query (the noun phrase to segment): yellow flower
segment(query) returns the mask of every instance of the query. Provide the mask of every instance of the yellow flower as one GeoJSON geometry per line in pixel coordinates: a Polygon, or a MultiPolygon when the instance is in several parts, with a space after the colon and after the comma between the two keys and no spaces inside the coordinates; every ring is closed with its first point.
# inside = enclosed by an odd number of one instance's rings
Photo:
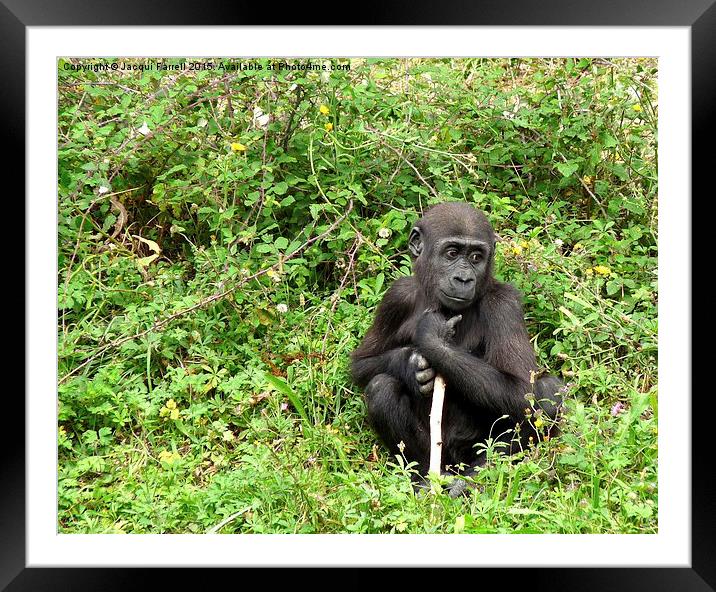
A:
{"type": "Polygon", "coordinates": [[[605,266],[599,265],[593,268],[595,273],[596,272],[600,275],[607,276],[611,273],[609,268],[605,266]]]}
{"type": "Polygon", "coordinates": [[[330,112],[330,111],[329,107],[325,105],[321,105],[319,108],[320,113],[327,116],[330,112]]]}
{"type": "Polygon", "coordinates": [[[66,434],[65,428],[62,426],[60,426],[59,429],[59,435],[61,436],[65,436],[66,434]]]}
{"type": "Polygon", "coordinates": [[[237,142],[233,142],[232,144],[231,142],[231,150],[235,152],[242,151],[242,152],[247,150],[246,146],[242,144],[237,142]]]}
{"type": "Polygon", "coordinates": [[[333,124],[329,122],[324,125],[325,130],[329,132],[333,130],[333,124]]]}
{"type": "Polygon", "coordinates": [[[642,110],[642,109],[641,105],[637,104],[636,104],[632,106],[632,109],[636,112],[641,112],[642,110]]]}
{"type": "Polygon", "coordinates": [[[176,403],[173,399],[169,399],[161,409],[160,409],[159,413],[160,417],[165,417],[169,416],[170,419],[175,420],[179,419],[180,411],[176,403]]]}
{"type": "Polygon", "coordinates": [[[585,272],[587,276],[589,276],[593,275],[593,269],[591,268],[587,268],[585,272]]]}
{"type": "Polygon", "coordinates": [[[159,455],[159,460],[168,464],[172,464],[180,460],[181,460],[181,456],[175,452],[170,452],[164,449],[159,455]]]}
{"type": "Polygon", "coordinates": [[[582,180],[586,185],[590,185],[592,181],[592,177],[590,176],[584,176],[582,180]]]}
{"type": "Polygon", "coordinates": [[[517,256],[521,255],[523,251],[522,247],[518,245],[517,245],[512,248],[512,250],[513,254],[517,256]]]}
{"type": "Polygon", "coordinates": [[[529,249],[529,244],[527,241],[523,240],[521,240],[518,245],[525,249],[529,249]]]}
{"type": "Polygon", "coordinates": [[[544,426],[544,422],[542,418],[540,417],[539,417],[535,419],[534,426],[538,429],[544,426]]]}

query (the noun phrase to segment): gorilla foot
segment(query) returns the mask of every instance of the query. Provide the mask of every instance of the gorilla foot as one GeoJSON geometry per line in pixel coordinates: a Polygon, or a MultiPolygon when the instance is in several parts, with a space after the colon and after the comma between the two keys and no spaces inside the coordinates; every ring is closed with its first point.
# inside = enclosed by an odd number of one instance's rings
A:
{"type": "Polygon", "coordinates": [[[470,480],[460,478],[456,478],[448,485],[447,490],[448,495],[453,499],[462,496],[468,497],[471,490],[478,486],[470,480]]]}

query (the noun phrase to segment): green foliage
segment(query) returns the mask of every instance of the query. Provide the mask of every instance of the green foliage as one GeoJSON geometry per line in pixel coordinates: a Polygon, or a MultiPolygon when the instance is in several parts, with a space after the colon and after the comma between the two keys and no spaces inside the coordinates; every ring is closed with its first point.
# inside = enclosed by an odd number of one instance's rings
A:
{"type": "Polygon", "coordinates": [[[220,532],[254,533],[657,532],[657,284],[656,61],[648,59],[357,59],[332,61],[351,68],[327,72],[266,70],[269,60],[261,59],[264,70],[72,71],[59,64],[59,277],[59,523],[61,532],[205,532],[220,524],[220,532]],[[351,384],[346,360],[370,324],[374,309],[393,280],[411,272],[405,241],[412,224],[427,205],[448,200],[468,201],[487,211],[499,236],[496,273],[522,290],[527,323],[541,365],[570,381],[561,436],[525,451],[517,464],[488,449],[489,462],[466,499],[413,495],[404,459],[387,457],[368,427],[361,395],[351,384]]]}

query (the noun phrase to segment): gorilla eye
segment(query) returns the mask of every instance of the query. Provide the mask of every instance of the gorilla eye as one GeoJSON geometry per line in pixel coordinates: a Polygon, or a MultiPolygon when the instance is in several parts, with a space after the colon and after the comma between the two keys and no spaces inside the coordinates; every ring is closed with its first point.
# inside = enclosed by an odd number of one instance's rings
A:
{"type": "Polygon", "coordinates": [[[482,256],[480,252],[473,252],[469,257],[469,258],[472,263],[476,263],[480,260],[482,256]]]}
{"type": "Polygon", "coordinates": [[[457,257],[458,254],[458,250],[454,248],[451,248],[446,251],[446,255],[449,259],[453,259],[457,257]]]}

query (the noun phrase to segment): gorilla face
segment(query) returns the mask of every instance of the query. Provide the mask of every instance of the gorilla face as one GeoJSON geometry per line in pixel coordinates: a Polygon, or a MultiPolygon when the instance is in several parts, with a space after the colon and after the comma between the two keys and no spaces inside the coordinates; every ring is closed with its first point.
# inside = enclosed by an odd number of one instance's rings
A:
{"type": "Polygon", "coordinates": [[[461,311],[471,306],[486,293],[492,280],[492,256],[494,251],[495,237],[491,225],[483,213],[467,204],[457,203],[446,203],[432,208],[417,222],[409,236],[409,249],[414,258],[413,271],[421,290],[430,306],[438,306],[449,311],[461,311]]]}
{"type": "Polygon", "coordinates": [[[431,253],[432,263],[431,267],[437,287],[435,296],[441,305],[445,308],[452,311],[460,311],[473,304],[488,271],[489,251],[489,244],[477,238],[455,236],[436,241],[431,253]]]}

